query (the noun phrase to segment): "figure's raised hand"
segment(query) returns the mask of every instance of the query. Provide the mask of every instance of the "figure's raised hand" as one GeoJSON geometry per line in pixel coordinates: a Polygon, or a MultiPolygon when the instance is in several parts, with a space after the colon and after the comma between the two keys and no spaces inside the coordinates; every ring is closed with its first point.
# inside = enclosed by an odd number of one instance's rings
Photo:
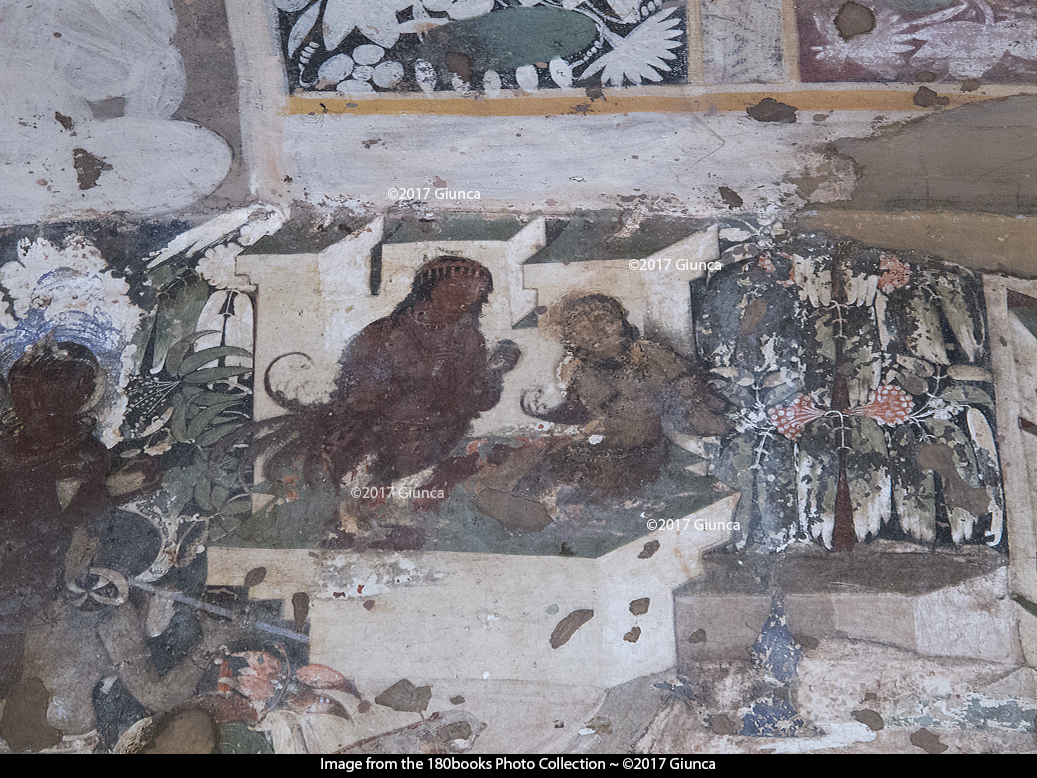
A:
{"type": "Polygon", "coordinates": [[[520,358],[522,352],[518,345],[513,341],[506,339],[499,342],[495,347],[490,356],[489,363],[489,369],[494,372],[503,373],[511,371],[517,364],[520,358]]]}

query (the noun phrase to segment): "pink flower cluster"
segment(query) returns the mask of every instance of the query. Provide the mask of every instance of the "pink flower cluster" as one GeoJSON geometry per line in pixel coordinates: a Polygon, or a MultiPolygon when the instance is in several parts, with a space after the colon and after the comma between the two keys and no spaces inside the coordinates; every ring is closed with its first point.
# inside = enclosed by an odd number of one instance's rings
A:
{"type": "Polygon", "coordinates": [[[787,407],[776,407],[768,410],[768,418],[783,436],[791,440],[797,440],[809,422],[815,419],[823,417],[825,412],[817,407],[813,398],[808,395],[800,395],[787,407]]]}
{"type": "MultiPolygon", "coordinates": [[[[902,423],[909,418],[913,410],[913,401],[902,388],[892,385],[878,387],[868,404],[847,410],[849,414],[867,416],[884,425],[891,426],[902,423]]],[[[779,433],[791,440],[798,440],[808,423],[825,415],[825,411],[819,408],[813,398],[808,395],[800,395],[788,406],[768,409],[768,417],[779,433]]]]}
{"type": "Polygon", "coordinates": [[[911,275],[911,270],[909,264],[902,262],[894,253],[881,253],[880,258],[880,270],[884,271],[878,281],[878,287],[884,291],[901,288],[907,285],[911,275]]]}
{"type": "Polygon", "coordinates": [[[899,387],[891,385],[878,387],[868,404],[851,409],[849,413],[857,415],[864,415],[874,419],[883,425],[892,426],[906,421],[910,416],[913,410],[913,401],[907,393],[899,387]]]}

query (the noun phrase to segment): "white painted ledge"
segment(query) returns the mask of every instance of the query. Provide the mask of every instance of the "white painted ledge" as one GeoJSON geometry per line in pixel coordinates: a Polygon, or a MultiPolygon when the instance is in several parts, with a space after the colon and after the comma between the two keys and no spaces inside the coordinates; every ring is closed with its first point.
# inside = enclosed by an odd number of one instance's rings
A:
{"type": "Polygon", "coordinates": [[[294,591],[310,592],[311,661],[339,668],[362,688],[406,678],[419,685],[429,678],[535,682],[605,688],[673,667],[676,661],[673,590],[702,573],[702,553],[731,539],[728,530],[695,530],[694,521],[730,522],[739,496],[733,494],[679,521],[680,529],[657,530],[596,559],[445,552],[354,552],[209,548],[209,585],[240,585],[249,569],[266,566],[267,578],[251,592],[256,599],[277,598],[289,601],[294,591]],[[590,609],[595,614],[562,645],[552,649],[551,638],[559,622],[573,610],[590,609]],[[630,602],[650,598],[647,613],[634,615],[630,602]],[[656,542],[660,545],[649,557],[644,546],[656,542]],[[635,627],[641,631],[635,643],[631,638],[635,627]]]}

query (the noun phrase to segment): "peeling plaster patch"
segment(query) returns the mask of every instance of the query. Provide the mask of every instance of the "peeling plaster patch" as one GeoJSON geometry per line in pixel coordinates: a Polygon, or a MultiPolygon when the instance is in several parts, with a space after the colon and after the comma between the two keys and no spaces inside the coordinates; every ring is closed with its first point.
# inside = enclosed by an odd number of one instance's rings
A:
{"type": "Polygon", "coordinates": [[[885,725],[883,718],[876,711],[866,709],[852,711],[851,715],[857,721],[864,724],[873,731],[879,731],[883,729],[885,725]]]}
{"type": "Polygon", "coordinates": [[[746,109],[746,113],[752,118],[761,122],[796,123],[796,107],[781,103],[770,97],[763,99],[757,104],[746,109]]]}
{"type": "Polygon", "coordinates": [[[949,97],[940,95],[928,87],[922,86],[917,91],[913,97],[914,104],[923,107],[944,106],[949,104],[949,97]]]}
{"type": "Polygon", "coordinates": [[[309,595],[305,592],[296,592],[292,597],[293,618],[296,629],[300,630],[304,627],[309,611],[310,604],[309,595]]]}
{"type": "Polygon", "coordinates": [[[729,208],[734,209],[742,207],[744,203],[742,198],[732,189],[725,186],[720,186],[719,192],[724,202],[729,208]]]}
{"type": "Polygon", "coordinates": [[[713,733],[719,735],[734,735],[741,731],[742,727],[742,722],[736,718],[732,718],[725,714],[717,714],[710,719],[710,728],[713,733]]]}
{"type": "Polygon", "coordinates": [[[581,609],[573,611],[560,621],[552,633],[550,640],[550,644],[553,649],[559,648],[569,641],[578,629],[593,617],[594,611],[590,609],[581,609]]]}
{"type": "Polygon", "coordinates": [[[112,166],[100,158],[81,148],[74,148],[73,153],[73,163],[75,168],[80,190],[86,190],[97,186],[97,181],[102,172],[113,170],[112,166]]]}
{"type": "Polygon", "coordinates": [[[0,734],[13,752],[37,751],[55,746],[62,741],[62,733],[47,722],[48,705],[51,699],[51,694],[40,679],[35,677],[23,680],[11,690],[6,699],[0,734]]]}
{"type": "Polygon", "coordinates": [[[112,119],[121,117],[125,115],[125,98],[121,97],[113,97],[102,100],[88,102],[91,112],[92,118],[96,120],[112,119]]]}
{"type": "Polygon", "coordinates": [[[876,19],[874,12],[868,7],[851,0],[841,6],[834,20],[835,25],[842,39],[848,41],[855,36],[868,33],[875,29],[876,19]]]}
{"type": "Polygon", "coordinates": [[[643,550],[638,554],[638,559],[649,559],[660,549],[660,542],[656,540],[645,542],[643,550]]]}
{"type": "Polygon", "coordinates": [[[856,743],[873,741],[878,736],[864,724],[857,722],[825,723],[821,725],[828,734],[820,738],[797,738],[782,742],[760,746],[762,750],[769,750],[775,753],[803,753],[820,750],[850,746],[856,743]]]}
{"type": "Polygon", "coordinates": [[[798,635],[794,638],[804,651],[810,651],[818,647],[820,643],[818,639],[811,636],[803,635],[798,635]]]}
{"type": "Polygon", "coordinates": [[[911,734],[910,739],[911,743],[931,754],[937,754],[947,750],[948,746],[940,742],[939,736],[923,728],[911,734]]]}
{"type": "Polygon", "coordinates": [[[407,679],[402,679],[375,697],[375,703],[401,712],[415,712],[420,713],[426,710],[431,699],[431,686],[417,687],[407,679]]]}

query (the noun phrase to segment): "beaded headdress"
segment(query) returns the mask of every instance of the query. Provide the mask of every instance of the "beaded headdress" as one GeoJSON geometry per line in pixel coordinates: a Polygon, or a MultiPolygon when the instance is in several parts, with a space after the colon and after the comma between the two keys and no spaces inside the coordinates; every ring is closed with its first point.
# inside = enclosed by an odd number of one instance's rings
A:
{"type": "Polygon", "coordinates": [[[492,276],[489,270],[481,264],[473,260],[461,257],[451,256],[439,256],[423,265],[418,271],[415,278],[415,286],[425,288],[433,286],[440,281],[452,277],[465,276],[479,278],[487,285],[487,294],[492,292],[492,276]]]}

